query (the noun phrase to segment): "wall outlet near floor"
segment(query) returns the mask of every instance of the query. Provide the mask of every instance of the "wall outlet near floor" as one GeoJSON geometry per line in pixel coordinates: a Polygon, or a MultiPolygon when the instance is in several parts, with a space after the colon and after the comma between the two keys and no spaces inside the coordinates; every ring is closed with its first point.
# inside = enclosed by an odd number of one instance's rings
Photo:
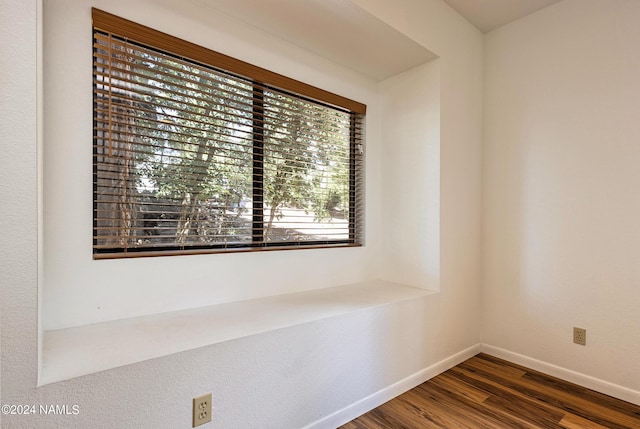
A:
{"type": "Polygon", "coordinates": [[[586,329],[577,327],[573,327],[573,342],[577,344],[585,346],[586,344],[586,329]]]}
{"type": "Polygon", "coordinates": [[[206,423],[211,422],[212,418],[212,396],[211,392],[193,399],[193,426],[191,427],[196,427],[206,423]]]}

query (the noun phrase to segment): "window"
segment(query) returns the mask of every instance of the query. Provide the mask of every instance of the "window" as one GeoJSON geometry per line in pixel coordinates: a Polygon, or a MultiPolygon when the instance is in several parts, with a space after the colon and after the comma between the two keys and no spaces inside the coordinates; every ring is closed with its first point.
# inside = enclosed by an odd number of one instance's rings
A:
{"type": "Polygon", "coordinates": [[[94,224],[93,249],[94,259],[175,254],[361,245],[363,224],[363,121],[367,106],[94,9],[93,14],[94,36],[94,224]]]}

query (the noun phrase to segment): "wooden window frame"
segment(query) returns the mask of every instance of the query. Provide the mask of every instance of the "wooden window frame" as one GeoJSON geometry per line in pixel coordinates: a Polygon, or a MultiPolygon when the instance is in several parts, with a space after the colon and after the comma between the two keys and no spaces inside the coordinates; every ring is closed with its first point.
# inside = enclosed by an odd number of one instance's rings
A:
{"type": "MultiPolygon", "coordinates": [[[[227,246],[206,245],[177,248],[170,246],[156,250],[136,249],[131,247],[104,251],[98,250],[96,239],[96,216],[94,213],[94,259],[103,259],[229,252],[243,251],[361,246],[363,242],[363,197],[364,189],[363,168],[356,169],[356,158],[362,157],[363,147],[362,128],[366,105],[222,54],[100,10],[93,8],[92,12],[94,33],[114,34],[123,39],[173,55],[179,58],[239,76],[255,82],[254,91],[254,130],[261,129],[261,96],[259,92],[269,88],[294,94],[313,101],[345,110],[352,114],[351,129],[349,194],[354,200],[349,202],[349,239],[330,241],[324,243],[308,242],[266,243],[256,239],[263,229],[262,195],[254,193],[251,200],[259,206],[253,208],[253,240],[251,245],[227,246]]],[[[255,185],[255,181],[260,180],[262,164],[260,147],[254,145],[253,173],[254,177],[254,190],[262,187],[255,185]]]]}

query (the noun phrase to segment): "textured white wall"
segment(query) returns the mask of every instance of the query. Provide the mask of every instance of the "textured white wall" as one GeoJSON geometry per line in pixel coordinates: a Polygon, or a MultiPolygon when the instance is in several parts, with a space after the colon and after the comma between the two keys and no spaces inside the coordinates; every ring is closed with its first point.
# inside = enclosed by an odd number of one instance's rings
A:
{"type": "MultiPolygon", "coordinates": [[[[0,18],[3,45],[2,76],[9,77],[2,87],[11,101],[3,115],[3,153],[10,154],[10,159],[3,157],[1,191],[13,203],[0,205],[0,209],[12,247],[0,246],[2,277],[1,323],[2,358],[2,402],[18,404],[78,404],[81,412],[76,416],[3,416],[2,427],[46,428],[51,427],[80,428],[190,428],[190,398],[210,390],[214,396],[214,428],[301,428],[479,342],[479,258],[482,35],[439,1],[404,1],[392,6],[385,1],[367,3],[366,8],[441,55],[441,293],[422,299],[360,312],[220,344],[41,387],[36,387],[38,301],[37,280],[36,84],[36,1],[5,0],[0,18]],[[411,21],[398,22],[397,10],[411,17],[411,21]]],[[[383,203],[375,199],[380,190],[379,175],[373,175],[368,191],[373,197],[373,211],[383,203]]],[[[127,10],[141,18],[150,12],[140,2],[128,2],[127,10]]],[[[367,270],[378,265],[375,255],[354,269],[367,270]]],[[[78,298],[81,303],[93,298],[89,284],[78,298]]],[[[370,169],[385,161],[374,150],[370,169]]],[[[64,105],[71,104],[82,88],[69,92],[64,105]]],[[[185,30],[197,35],[202,27],[195,21],[185,30]]],[[[70,132],[82,134],[84,125],[80,120],[70,132]]],[[[380,124],[378,113],[374,111],[368,120],[380,124]]],[[[70,14],[74,15],[73,3],[64,2],[70,14]]],[[[379,223],[374,215],[372,226],[374,234],[379,223]]],[[[257,46],[271,41],[255,40],[257,46]]]]}
{"type": "MultiPolygon", "coordinates": [[[[440,113],[440,295],[442,299],[442,310],[449,316],[443,326],[451,330],[451,340],[463,344],[474,337],[478,324],[468,332],[470,320],[479,315],[475,305],[480,299],[480,290],[475,286],[479,280],[476,276],[480,274],[481,175],[482,85],[483,38],[479,32],[441,0],[400,0],[392,2],[384,0],[353,0],[358,4],[398,30],[425,46],[439,56],[440,113]]],[[[426,247],[413,259],[433,263],[426,247]]],[[[394,165],[387,166],[383,157],[383,171],[391,172],[403,164],[393,159],[394,165]]],[[[383,148],[388,151],[396,142],[383,140],[383,148]]],[[[384,188],[387,195],[393,195],[397,190],[384,188]]],[[[401,224],[407,219],[400,214],[396,221],[401,224]]],[[[401,87],[395,81],[393,94],[401,87]]],[[[401,123],[406,123],[406,118],[399,118],[401,123]]],[[[382,84],[382,95],[387,84],[382,84]]],[[[423,285],[431,280],[425,277],[423,285]]],[[[394,127],[393,119],[382,118],[390,121],[394,127]]],[[[381,232],[383,238],[386,233],[384,228],[381,232]]],[[[431,74],[432,82],[438,80],[431,74]]],[[[385,274],[393,273],[387,268],[385,274]]],[[[406,156],[413,156],[408,150],[406,156]]]]}
{"type": "Polygon", "coordinates": [[[567,0],[486,35],[485,49],[484,212],[484,242],[483,342],[628,388],[640,391],[640,287],[640,197],[640,144],[640,49],[640,2],[633,0],[567,0]],[[587,347],[572,344],[572,326],[587,328],[587,347]]]}
{"type": "MultiPolygon", "coordinates": [[[[2,344],[0,368],[2,372],[0,389],[3,404],[19,403],[30,396],[37,379],[37,322],[38,318],[37,267],[37,108],[36,104],[37,62],[37,2],[3,1],[0,5],[0,41],[1,47],[0,66],[0,192],[2,199],[0,206],[3,233],[0,249],[0,340],[2,344]]],[[[3,416],[2,421],[3,427],[7,427],[11,419],[3,416]]]]}
{"type": "Polygon", "coordinates": [[[383,227],[381,239],[381,278],[398,283],[435,290],[440,288],[440,95],[440,60],[435,60],[388,79],[380,85],[383,148],[381,179],[384,204],[381,209],[381,220],[383,227]]]}

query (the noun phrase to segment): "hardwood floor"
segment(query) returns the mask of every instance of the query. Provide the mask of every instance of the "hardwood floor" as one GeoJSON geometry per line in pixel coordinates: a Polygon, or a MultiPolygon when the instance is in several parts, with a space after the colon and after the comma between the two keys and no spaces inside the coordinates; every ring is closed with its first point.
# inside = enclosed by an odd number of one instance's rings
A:
{"type": "Polygon", "coordinates": [[[344,425],[339,429],[419,429],[438,428],[455,429],[488,428],[555,428],[578,429],[629,428],[640,429],[640,407],[485,354],[480,354],[344,425]]]}

